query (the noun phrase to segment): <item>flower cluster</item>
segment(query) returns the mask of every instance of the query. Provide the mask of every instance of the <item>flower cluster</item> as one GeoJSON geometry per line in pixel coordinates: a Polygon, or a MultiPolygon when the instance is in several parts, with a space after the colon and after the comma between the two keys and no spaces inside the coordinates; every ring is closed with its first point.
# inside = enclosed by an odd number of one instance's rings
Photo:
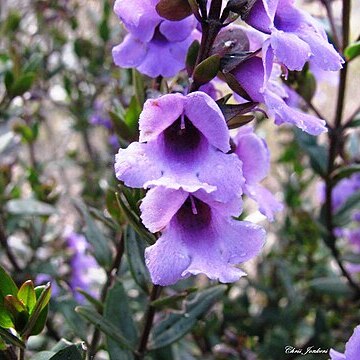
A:
{"type": "MultiPolygon", "coordinates": [[[[116,155],[115,170],[117,178],[130,187],[150,189],[140,205],[142,222],[150,231],[162,234],[155,244],[145,250],[146,263],[155,284],[168,285],[194,274],[202,273],[221,282],[233,282],[245,273],[234,266],[257,255],[264,243],[264,230],[255,224],[235,219],[242,213],[242,198],[244,194],[257,202],[260,211],[271,221],[282,206],[269,191],[260,184],[269,171],[269,152],[265,142],[255,134],[252,126],[242,126],[235,137],[231,140],[226,117],[226,103],[215,102],[218,93],[215,85],[220,81],[202,81],[203,68],[197,72],[195,64],[190,85],[183,90],[189,94],[174,93],[147,100],[139,119],[140,141],[132,143],[116,155]]],[[[156,10],[159,0],[133,1],[116,0],[114,10],[128,31],[124,41],[113,49],[114,62],[121,67],[133,67],[147,76],[173,76],[185,67],[185,57],[191,43],[202,36],[200,51],[209,51],[206,55],[199,53],[196,61],[215,54],[222,59],[218,65],[213,64],[212,74],[222,73],[221,77],[237,94],[235,98],[246,105],[232,105],[232,109],[254,108],[260,103],[264,105],[268,116],[274,119],[276,124],[290,123],[315,136],[327,131],[324,121],[314,116],[306,114],[289,105],[287,88],[280,80],[283,71],[301,70],[307,62],[323,70],[339,70],[344,62],[327,40],[325,33],[312,17],[295,7],[291,0],[259,0],[246,6],[246,15],[241,16],[252,28],[233,25],[224,30],[224,15],[239,10],[231,1],[220,8],[221,2],[208,2],[206,14],[206,2],[202,2],[195,14],[172,21],[162,18],[156,10]],[[201,26],[196,27],[196,19],[201,21],[201,26]],[[211,39],[212,44],[203,43],[211,39]]],[[[191,66],[186,67],[191,77],[191,66]]]]}
{"type": "MultiPolygon", "coordinates": [[[[146,261],[154,284],[169,285],[192,274],[205,273],[210,279],[218,279],[223,282],[235,281],[245,273],[232,265],[248,260],[258,254],[264,242],[264,230],[257,225],[231,218],[241,213],[243,189],[245,185],[241,162],[235,153],[227,153],[230,149],[230,137],[224,117],[214,100],[205,93],[197,91],[185,96],[181,94],[169,94],[156,99],[147,100],[139,119],[140,135],[140,142],[133,143],[126,149],[120,149],[116,157],[115,167],[117,178],[128,186],[150,188],[141,206],[143,224],[152,232],[162,232],[156,244],[146,249],[146,261]]],[[[251,171],[248,180],[251,184],[251,171]]]]}
{"type": "MultiPolygon", "coordinates": [[[[360,174],[354,174],[349,178],[343,179],[337,184],[333,190],[332,197],[332,211],[335,212],[341,208],[349,198],[355,194],[360,191],[360,174]]],[[[352,223],[345,227],[340,228],[336,228],[336,235],[347,239],[349,243],[353,248],[355,254],[360,254],[360,210],[355,210],[352,214],[352,223]]],[[[350,272],[356,273],[360,272],[360,264],[353,263],[349,263],[347,267],[350,272]]],[[[323,184],[321,184],[321,195],[320,193],[321,200],[323,203],[325,198],[324,194],[325,190],[323,184]]]]}
{"type": "Polygon", "coordinates": [[[159,76],[170,77],[175,75],[184,68],[185,60],[188,49],[193,40],[198,37],[198,32],[195,28],[196,24],[195,18],[192,16],[180,21],[169,21],[159,16],[155,9],[158,0],[138,0],[134,1],[120,0],[116,0],[114,7],[115,13],[123,23],[128,31],[122,43],[113,48],[113,56],[115,64],[124,68],[135,68],[140,72],[151,77],[155,77],[159,76]]]}

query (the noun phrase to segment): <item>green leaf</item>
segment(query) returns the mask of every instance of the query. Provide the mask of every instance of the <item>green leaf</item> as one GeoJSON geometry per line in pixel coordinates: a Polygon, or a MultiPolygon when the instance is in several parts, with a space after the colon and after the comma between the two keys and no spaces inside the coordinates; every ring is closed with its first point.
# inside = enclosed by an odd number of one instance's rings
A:
{"type": "Polygon", "coordinates": [[[348,61],[352,60],[358,56],[360,55],[360,41],[358,41],[356,42],[351,44],[346,47],[344,51],[344,54],[347,60],[348,61]]]}
{"type": "Polygon", "coordinates": [[[15,79],[14,74],[10,71],[6,71],[5,74],[4,81],[7,93],[10,93],[12,85],[13,85],[15,79]]]}
{"type": "Polygon", "coordinates": [[[86,225],[85,234],[87,240],[92,246],[95,258],[99,264],[101,266],[105,268],[109,267],[112,261],[112,255],[111,250],[109,246],[109,242],[90,215],[84,203],[80,201],[75,201],[75,205],[82,215],[84,219],[86,225]]]}
{"type": "Polygon", "coordinates": [[[1,337],[0,335],[0,352],[6,349],[6,347],[7,347],[5,342],[1,337]]]}
{"type": "Polygon", "coordinates": [[[133,84],[135,92],[135,96],[137,100],[139,107],[142,108],[144,104],[145,100],[145,88],[144,79],[141,73],[140,73],[135,69],[133,69],[132,72],[133,80],[133,84]]]}
{"type": "Polygon", "coordinates": [[[355,173],[360,172],[360,165],[358,164],[354,164],[352,165],[346,166],[336,170],[335,172],[334,170],[333,178],[335,182],[337,182],[342,179],[350,176],[355,173]]]}
{"type": "Polygon", "coordinates": [[[21,340],[8,331],[0,327],[0,335],[4,341],[5,341],[8,343],[20,348],[25,349],[25,343],[21,340]]]}
{"type": "Polygon", "coordinates": [[[139,116],[141,112],[141,108],[139,104],[136,96],[133,96],[131,100],[128,108],[124,116],[124,120],[125,122],[128,126],[133,134],[137,134],[139,116]]]}
{"type": "Polygon", "coordinates": [[[348,296],[352,294],[351,288],[338,277],[322,277],[313,280],[309,282],[309,287],[315,291],[324,294],[334,296],[348,296]]]}
{"type": "Polygon", "coordinates": [[[108,24],[108,20],[107,18],[103,18],[100,23],[98,29],[99,34],[101,38],[104,42],[107,42],[109,40],[110,36],[110,29],[108,24]]]}
{"type": "Polygon", "coordinates": [[[78,306],[75,310],[77,313],[86,319],[91,323],[95,325],[101,331],[106,335],[127,349],[133,350],[132,344],[124,337],[119,333],[117,328],[109,321],[95,311],[93,307],[78,306]]]}
{"type": "Polygon", "coordinates": [[[81,354],[76,345],[73,345],[61,350],[51,357],[50,360],[83,360],[82,354],[81,354]]]}
{"type": "Polygon", "coordinates": [[[353,119],[349,124],[348,127],[353,128],[355,128],[360,126],[360,119],[358,118],[353,119]]]}
{"type": "Polygon", "coordinates": [[[5,22],[4,27],[4,31],[5,33],[10,32],[14,32],[18,30],[22,18],[21,14],[17,11],[11,10],[8,15],[5,22]]]}
{"type": "Polygon", "coordinates": [[[85,297],[86,300],[96,308],[99,313],[102,313],[104,306],[101,302],[85,291],[82,289],[78,288],[75,290],[85,297]]]}
{"type": "Polygon", "coordinates": [[[187,297],[192,293],[198,290],[196,289],[198,288],[190,288],[180,293],[174,294],[176,295],[167,296],[163,297],[152,302],[151,305],[157,308],[158,309],[173,308],[180,301],[178,300],[183,300],[187,297]]]}
{"type": "Polygon", "coordinates": [[[348,198],[340,207],[335,213],[334,216],[334,225],[339,227],[347,225],[350,221],[353,210],[355,210],[359,208],[360,204],[360,191],[357,191],[348,198]]]}
{"type": "Polygon", "coordinates": [[[16,297],[18,289],[11,277],[7,273],[0,265],[0,326],[4,328],[10,328],[14,327],[13,318],[9,311],[4,305],[4,298],[8,295],[12,295],[16,297]]]}
{"type": "Polygon", "coordinates": [[[216,76],[220,69],[220,62],[221,58],[218,54],[214,54],[201,62],[201,63],[197,65],[194,71],[193,78],[194,82],[198,85],[202,85],[207,83],[211,81],[216,76]]]}
{"type": "Polygon", "coordinates": [[[302,150],[308,155],[310,159],[310,163],[314,171],[318,174],[323,177],[327,173],[328,153],[327,149],[325,146],[317,144],[317,140],[316,137],[310,135],[300,130],[295,129],[295,138],[299,145],[302,150]]]}
{"type": "Polygon", "coordinates": [[[36,303],[36,296],[33,283],[30,279],[24,283],[23,284],[20,288],[17,295],[17,298],[23,302],[27,309],[30,314],[31,314],[32,310],[33,310],[36,303]]]}
{"type": "Polygon", "coordinates": [[[29,319],[25,327],[21,332],[21,335],[25,338],[31,335],[36,335],[41,332],[45,325],[47,314],[47,306],[50,300],[51,296],[51,284],[49,283],[46,285],[35,288],[35,292],[37,296],[37,300],[29,319]]]}
{"type": "Polygon", "coordinates": [[[191,76],[194,70],[196,64],[197,56],[198,58],[198,53],[200,49],[200,44],[198,40],[194,40],[190,46],[187,53],[186,62],[186,69],[188,73],[189,76],[191,76]]]}
{"type": "Polygon", "coordinates": [[[49,216],[55,213],[56,209],[51,205],[39,201],[34,199],[14,199],[7,202],[6,207],[7,211],[12,214],[17,215],[22,215],[43,216],[49,216]]]}
{"type": "Polygon", "coordinates": [[[360,264],[360,254],[356,253],[347,253],[342,256],[342,260],[353,264],[360,264]]]}
{"type": "MultiPolygon", "coordinates": [[[[134,348],[138,338],[137,330],[133,320],[133,316],[129,305],[127,295],[122,285],[118,279],[109,291],[105,302],[104,313],[104,318],[117,328],[117,332],[131,343],[134,348]]],[[[129,360],[134,358],[131,352],[112,338],[107,336],[108,349],[111,360],[118,359],[129,360]]]]}
{"type": "Polygon", "coordinates": [[[124,215],[127,219],[131,225],[139,235],[145,239],[152,246],[155,242],[155,237],[150,233],[147,230],[142,223],[139,217],[139,216],[129,209],[129,206],[125,203],[124,199],[123,194],[119,195],[119,193],[115,193],[116,197],[119,208],[122,210],[124,215]]]}
{"type": "Polygon", "coordinates": [[[191,330],[196,323],[199,317],[205,314],[223,294],[227,287],[224,285],[218,285],[197,293],[191,300],[184,302],[184,313],[172,313],[164,320],[154,327],[151,340],[148,349],[153,350],[165,347],[173,343],[178,340],[191,330]]]}
{"type": "Polygon", "coordinates": [[[85,341],[87,338],[87,328],[86,323],[81,316],[74,311],[77,304],[73,299],[66,298],[62,298],[55,302],[51,304],[54,310],[62,314],[65,320],[75,335],[85,341]]]}
{"type": "Polygon", "coordinates": [[[125,249],[127,257],[129,263],[129,267],[134,280],[146,293],[150,293],[149,292],[148,284],[150,283],[150,278],[149,273],[145,265],[144,256],[144,248],[145,250],[144,242],[136,232],[128,225],[125,240],[125,249]]]}
{"type": "Polygon", "coordinates": [[[0,298],[2,298],[2,299],[7,295],[12,295],[16,297],[18,292],[18,289],[14,282],[10,276],[4,269],[0,264],[0,298]]]}
{"type": "Polygon", "coordinates": [[[28,91],[31,87],[35,79],[36,75],[36,74],[32,72],[29,72],[23,75],[22,75],[14,81],[10,88],[8,94],[12,97],[20,96],[21,95],[28,91]]]}
{"type": "Polygon", "coordinates": [[[31,357],[31,360],[50,360],[50,358],[56,354],[55,352],[51,351],[42,351],[38,353],[31,357]]]}

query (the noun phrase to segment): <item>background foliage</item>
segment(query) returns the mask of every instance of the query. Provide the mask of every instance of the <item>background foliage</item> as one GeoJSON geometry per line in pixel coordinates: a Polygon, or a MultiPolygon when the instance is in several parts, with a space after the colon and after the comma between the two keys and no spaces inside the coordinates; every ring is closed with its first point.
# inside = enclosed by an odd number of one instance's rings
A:
{"type": "MultiPolygon", "coordinates": [[[[5,1],[1,3],[0,44],[0,250],[1,275],[0,282],[0,358],[16,358],[15,349],[24,347],[24,342],[31,335],[26,347],[26,359],[78,359],[97,354],[96,359],[133,359],[131,349],[138,349],[144,334],[144,318],[155,315],[155,322],[147,346],[149,359],[295,359],[297,354],[284,354],[284,346],[343,349],[344,344],[359,321],[359,295],[340,272],[338,265],[352,255],[352,262],[360,262],[360,258],[349,253],[346,241],[339,239],[336,254],[329,240],[317,190],[319,179],[327,177],[328,140],[326,136],[317,140],[297,131],[285,129],[270,129],[265,120],[259,122],[258,130],[268,141],[273,149],[273,175],[269,185],[282,195],[287,210],[268,229],[268,241],[262,255],[247,268],[249,276],[231,285],[217,285],[201,277],[191,278],[164,290],[159,299],[151,302],[155,297],[143,259],[144,247],[155,240],[139,222],[138,202],[145,193],[119,186],[113,174],[113,161],[117,143],[125,146],[138,137],[137,120],[145,99],[161,89],[149,79],[141,77],[136,71],[114,68],[110,48],[120,40],[122,30],[107,1],[51,1],[33,0],[19,2],[5,1]],[[88,285],[81,293],[70,285],[76,266],[64,232],[65,228],[84,234],[89,245],[93,269],[88,278],[88,285]],[[96,114],[112,124],[102,128],[90,120],[96,114]],[[23,339],[6,330],[9,320],[23,339]],[[52,298],[48,286],[36,287],[49,281],[52,285],[52,298]]],[[[359,118],[353,93],[349,95],[347,126],[342,138],[344,155],[337,170],[337,180],[359,170],[359,118]],[[355,158],[355,165],[347,166],[347,158],[355,158]]],[[[324,90],[324,84],[318,84],[308,69],[288,80],[307,101],[306,109],[312,101],[330,118],[333,110],[326,107],[334,98],[332,89],[315,93],[316,88],[324,90]],[[327,96],[325,103],[320,96],[327,96]]],[[[359,206],[359,193],[334,218],[345,225],[350,221],[350,211],[359,206]]],[[[360,53],[355,45],[347,49],[346,56],[350,59],[360,53]]],[[[327,359],[327,355],[298,356],[308,359],[327,359]]],[[[355,58],[349,66],[354,75],[359,66],[355,58]]],[[[248,207],[247,214],[253,214],[258,222],[263,220],[248,207]]],[[[320,4],[312,4],[314,10],[324,12],[320,4]]]]}

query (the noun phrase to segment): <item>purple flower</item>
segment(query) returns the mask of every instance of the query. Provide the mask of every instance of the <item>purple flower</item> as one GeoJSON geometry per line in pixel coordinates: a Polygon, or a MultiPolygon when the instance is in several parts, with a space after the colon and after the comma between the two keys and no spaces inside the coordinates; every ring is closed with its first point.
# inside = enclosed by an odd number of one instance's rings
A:
{"type": "Polygon", "coordinates": [[[258,203],[260,212],[266,216],[267,216],[270,221],[274,221],[274,214],[283,209],[282,205],[269,190],[259,184],[267,175],[270,167],[270,155],[265,140],[257,136],[254,132],[252,126],[242,126],[239,130],[234,140],[236,147],[235,152],[243,163],[243,173],[245,180],[245,184],[244,191],[247,195],[258,203]]]}
{"type": "Polygon", "coordinates": [[[237,280],[246,273],[234,266],[250,259],[259,253],[264,243],[265,237],[265,232],[260,226],[247,222],[234,220],[230,217],[237,211],[237,201],[224,204],[213,200],[212,195],[201,190],[191,194],[181,190],[176,190],[157,187],[150,190],[144,199],[141,206],[143,223],[152,232],[162,231],[162,235],[155,244],[146,249],[145,253],[146,263],[149,269],[153,283],[164,286],[174,284],[179,280],[194,275],[202,273],[212,279],[217,279],[222,282],[232,282],[237,280]]]}
{"type": "Polygon", "coordinates": [[[104,104],[100,101],[96,101],[94,105],[94,110],[90,118],[90,122],[92,125],[105,127],[106,129],[111,130],[113,129],[112,123],[109,117],[104,109],[104,104]]]}
{"type": "Polygon", "coordinates": [[[48,274],[43,273],[39,273],[38,275],[37,273],[35,280],[34,279],[35,286],[43,285],[49,282],[51,283],[51,296],[53,297],[57,297],[61,292],[59,285],[57,283],[55,278],[48,274]]]}
{"type": "Polygon", "coordinates": [[[240,209],[241,203],[242,187],[244,183],[242,172],[242,164],[235,154],[224,154],[230,150],[230,136],[224,117],[214,100],[207,94],[200,92],[193,92],[186,96],[178,93],[165,95],[157,99],[150,99],[145,104],[139,120],[140,134],[140,142],[131,143],[127,149],[120,149],[116,156],[115,169],[117,178],[130,187],[147,187],[162,186],[172,189],[182,189],[189,192],[194,192],[200,189],[213,194],[215,201],[227,202],[235,197],[238,201],[240,209]]]}
{"type": "Polygon", "coordinates": [[[356,360],[360,359],[360,326],[357,326],[354,330],[353,334],[352,335],[348,341],[345,346],[345,352],[343,353],[338,353],[340,352],[333,350],[335,349],[330,349],[330,354],[331,360],[356,360]]]}
{"type": "Polygon", "coordinates": [[[160,75],[167,77],[173,76],[185,67],[185,60],[188,48],[194,39],[198,37],[198,31],[195,30],[196,24],[195,18],[191,16],[180,21],[169,21],[162,18],[158,15],[155,9],[158,0],[139,0],[133,1],[121,0],[117,0],[114,6],[114,10],[129,32],[121,44],[113,47],[113,58],[116,65],[125,68],[135,68],[142,73],[151,77],[156,77],[160,75]]]}
{"type": "Polygon", "coordinates": [[[91,271],[98,270],[99,267],[93,257],[88,253],[89,249],[89,245],[84,236],[80,234],[70,231],[66,236],[67,245],[72,252],[71,261],[70,259],[71,274],[69,283],[70,287],[73,291],[74,296],[77,301],[81,302],[85,301],[83,296],[75,290],[79,288],[85,291],[92,293],[91,279],[89,275],[91,271]]]}
{"type": "Polygon", "coordinates": [[[325,70],[335,71],[340,69],[344,61],[328,41],[325,31],[315,19],[304,11],[294,7],[294,0],[258,0],[251,10],[246,22],[256,29],[270,35],[269,39],[263,44],[263,52],[265,53],[269,50],[273,52],[276,58],[290,70],[301,70],[307,61],[311,61],[317,66],[325,70]]]}
{"type": "Polygon", "coordinates": [[[332,202],[333,210],[336,210],[345,203],[348,198],[356,192],[360,190],[360,176],[359,174],[355,174],[349,178],[341,180],[336,186],[333,191],[333,192],[332,202]]]}
{"type": "MultiPolygon", "coordinates": [[[[294,124],[301,129],[312,135],[317,135],[327,131],[325,125],[325,121],[311,115],[306,114],[287,105],[283,98],[286,94],[283,87],[279,87],[270,77],[273,69],[273,65],[272,61],[266,61],[266,69],[264,70],[262,59],[256,57],[252,57],[239,65],[233,72],[233,74],[242,87],[253,101],[266,104],[268,114],[275,119],[275,124],[280,125],[284,123],[294,124]]],[[[271,54],[267,56],[272,58],[271,54]]]]}

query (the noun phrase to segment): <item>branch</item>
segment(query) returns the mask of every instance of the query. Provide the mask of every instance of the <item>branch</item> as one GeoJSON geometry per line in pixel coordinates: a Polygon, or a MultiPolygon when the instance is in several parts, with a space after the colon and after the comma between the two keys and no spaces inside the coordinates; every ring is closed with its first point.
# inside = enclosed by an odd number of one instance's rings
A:
{"type": "MultiPolygon", "coordinates": [[[[331,175],[334,169],[336,157],[340,153],[341,141],[343,133],[343,126],[341,125],[345,100],[345,95],[347,75],[347,63],[345,63],[340,73],[340,81],[338,90],[337,105],[333,129],[328,133],[330,142],[327,172],[325,179],[325,190],[326,194],[325,207],[325,220],[329,236],[326,242],[341,271],[342,275],[345,276],[348,281],[350,286],[354,289],[356,296],[360,298],[360,286],[356,283],[354,281],[344,266],[340,258],[336,243],[337,239],[334,232],[333,205],[333,195],[334,183],[331,175]]],[[[343,41],[342,48],[344,49],[347,45],[349,41],[350,9],[350,0],[343,0],[342,28],[343,30],[343,41]]]]}
{"type": "Polygon", "coordinates": [[[150,304],[146,313],[145,318],[145,322],[143,331],[141,337],[137,353],[135,356],[136,360],[138,360],[143,359],[143,358],[145,354],[150,333],[153,324],[153,320],[155,315],[156,309],[155,307],[151,305],[152,302],[158,298],[161,292],[162,288],[162,287],[158,285],[154,285],[150,295],[149,302],[150,304]]]}
{"type": "MultiPolygon", "coordinates": [[[[100,301],[103,303],[105,302],[107,294],[115,279],[120,267],[122,258],[124,253],[124,232],[123,232],[118,243],[116,251],[116,255],[112,265],[106,274],[107,278],[106,282],[103,287],[101,293],[100,301]]],[[[97,349],[100,338],[100,331],[96,328],[94,331],[88,352],[88,356],[89,360],[94,359],[97,352],[97,349]]]]}

